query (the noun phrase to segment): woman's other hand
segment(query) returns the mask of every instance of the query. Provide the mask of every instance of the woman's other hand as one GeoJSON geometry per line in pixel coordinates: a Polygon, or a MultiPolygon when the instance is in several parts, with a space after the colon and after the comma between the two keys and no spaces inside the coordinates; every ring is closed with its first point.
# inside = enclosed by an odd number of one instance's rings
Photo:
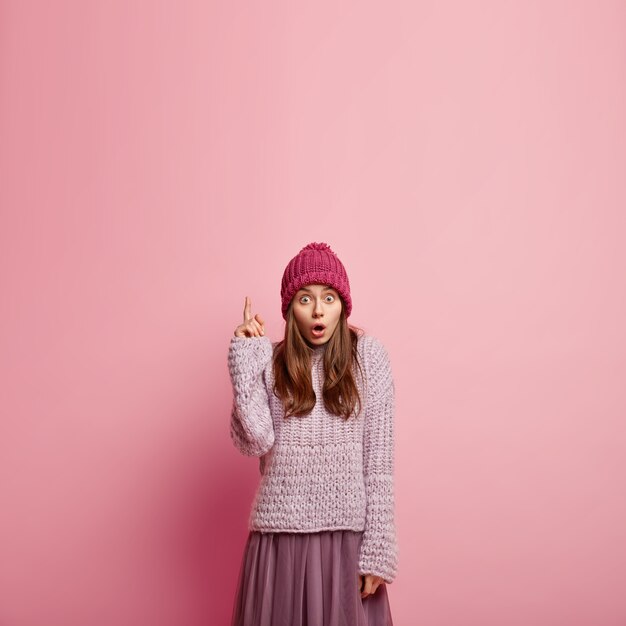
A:
{"type": "Polygon", "coordinates": [[[243,323],[235,329],[234,334],[237,337],[256,337],[265,335],[264,325],[264,321],[258,313],[252,316],[251,309],[251,299],[246,295],[243,314],[243,323]]]}
{"type": "Polygon", "coordinates": [[[375,593],[379,585],[384,584],[385,580],[381,577],[369,574],[364,576],[359,574],[359,590],[361,593],[361,597],[362,599],[366,597],[375,593]]]}

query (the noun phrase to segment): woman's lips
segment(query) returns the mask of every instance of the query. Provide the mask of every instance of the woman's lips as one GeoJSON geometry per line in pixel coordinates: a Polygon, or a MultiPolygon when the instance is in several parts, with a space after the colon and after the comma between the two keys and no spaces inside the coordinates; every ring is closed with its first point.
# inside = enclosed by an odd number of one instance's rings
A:
{"type": "Polygon", "coordinates": [[[311,331],[312,335],[315,337],[321,337],[324,335],[326,328],[320,329],[322,330],[316,330],[314,327],[311,331]]]}

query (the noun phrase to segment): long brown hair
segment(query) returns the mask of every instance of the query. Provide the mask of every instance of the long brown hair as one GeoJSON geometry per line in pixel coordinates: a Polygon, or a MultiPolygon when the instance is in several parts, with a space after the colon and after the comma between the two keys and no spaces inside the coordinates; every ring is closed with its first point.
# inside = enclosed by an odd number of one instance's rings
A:
{"type": "MultiPolygon", "coordinates": [[[[357,348],[358,337],[363,334],[362,329],[348,324],[345,314],[345,305],[342,299],[342,307],[339,321],[324,350],[324,370],[325,374],[322,392],[324,405],[329,412],[347,419],[354,414],[356,416],[361,412],[362,404],[355,378],[356,366],[363,375],[357,348]]],[[[316,395],[312,386],[311,367],[311,358],[312,350],[298,330],[291,303],[286,314],[285,338],[275,346],[273,361],[274,384],[273,388],[275,395],[282,400],[285,411],[285,418],[292,416],[300,417],[309,414],[316,403],[316,395]]]]}

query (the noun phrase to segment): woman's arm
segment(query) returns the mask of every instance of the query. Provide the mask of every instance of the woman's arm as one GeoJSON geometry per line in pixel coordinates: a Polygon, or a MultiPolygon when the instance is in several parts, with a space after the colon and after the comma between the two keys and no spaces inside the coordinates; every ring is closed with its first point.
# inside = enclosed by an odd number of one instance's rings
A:
{"type": "Polygon", "coordinates": [[[233,400],[230,425],[230,435],[235,446],[246,456],[263,456],[274,444],[274,433],[267,392],[263,378],[263,371],[273,356],[273,348],[270,338],[266,336],[240,337],[233,336],[230,342],[228,357],[228,365],[233,391],[233,400]]]}
{"type": "Polygon", "coordinates": [[[368,368],[367,375],[367,402],[365,411],[364,456],[364,474],[367,500],[365,529],[360,549],[358,568],[359,574],[371,574],[382,577],[390,584],[397,574],[398,551],[394,515],[394,432],[395,390],[390,362],[386,349],[380,341],[372,336],[366,349],[368,368]]]}

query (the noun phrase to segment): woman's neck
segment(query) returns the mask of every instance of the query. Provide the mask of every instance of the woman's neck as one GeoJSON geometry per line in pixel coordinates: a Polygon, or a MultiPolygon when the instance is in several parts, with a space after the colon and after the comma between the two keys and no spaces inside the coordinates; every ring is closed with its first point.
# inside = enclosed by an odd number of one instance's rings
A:
{"type": "Polygon", "coordinates": [[[312,350],[312,355],[314,356],[318,356],[323,354],[327,346],[328,342],[324,342],[326,343],[311,346],[312,350]]]}

